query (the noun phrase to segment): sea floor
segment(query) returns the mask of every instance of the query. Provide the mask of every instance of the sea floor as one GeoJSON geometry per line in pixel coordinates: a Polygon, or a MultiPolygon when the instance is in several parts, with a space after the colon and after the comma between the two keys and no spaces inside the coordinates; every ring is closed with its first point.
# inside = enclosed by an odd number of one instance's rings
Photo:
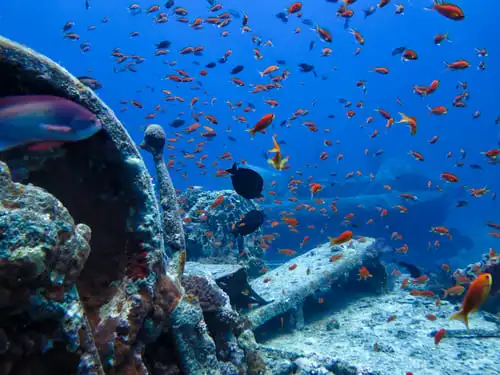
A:
{"type": "Polygon", "coordinates": [[[455,306],[447,301],[441,301],[441,306],[437,307],[434,298],[415,297],[396,286],[393,291],[386,294],[375,296],[365,296],[340,306],[333,304],[328,313],[314,314],[302,329],[280,334],[268,339],[259,338],[259,342],[264,348],[284,350],[299,353],[306,356],[312,354],[344,361],[356,367],[360,373],[375,373],[383,375],[404,375],[408,372],[419,375],[500,375],[500,327],[494,322],[486,320],[487,316],[480,312],[470,317],[470,331],[465,332],[465,325],[459,321],[449,320],[449,316],[455,311],[455,306]],[[454,337],[446,337],[436,346],[431,333],[441,328],[454,332],[464,332],[462,338],[454,337]],[[473,332],[492,333],[498,337],[482,338],[475,337],[473,332]],[[426,314],[434,314],[437,318],[434,322],[426,318],[426,314]],[[387,321],[394,314],[395,320],[387,321]]]}

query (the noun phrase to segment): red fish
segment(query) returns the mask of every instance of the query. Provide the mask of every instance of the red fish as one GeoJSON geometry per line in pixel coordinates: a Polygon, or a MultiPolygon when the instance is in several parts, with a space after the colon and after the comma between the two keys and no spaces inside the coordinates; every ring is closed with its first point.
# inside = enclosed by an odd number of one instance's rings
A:
{"type": "Polygon", "coordinates": [[[353,238],[353,232],[349,231],[346,231],[342,233],[336,238],[329,237],[331,247],[335,245],[339,245],[349,241],[353,238]]]}
{"type": "Polygon", "coordinates": [[[251,137],[253,140],[255,133],[259,132],[260,133],[265,133],[265,129],[270,126],[276,116],[273,114],[266,114],[257,122],[253,128],[244,130],[251,134],[251,137]]]}
{"type": "Polygon", "coordinates": [[[460,7],[454,4],[441,2],[443,0],[434,0],[434,3],[431,9],[427,8],[425,9],[432,10],[436,10],[440,14],[449,19],[457,21],[463,20],[465,17],[464,13],[460,7]]]}

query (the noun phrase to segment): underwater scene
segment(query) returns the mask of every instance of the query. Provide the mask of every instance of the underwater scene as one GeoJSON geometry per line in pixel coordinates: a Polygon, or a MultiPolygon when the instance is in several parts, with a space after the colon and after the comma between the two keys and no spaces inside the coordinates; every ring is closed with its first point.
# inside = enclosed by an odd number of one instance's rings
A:
{"type": "Polygon", "coordinates": [[[499,3],[489,0],[246,0],[23,0],[0,0],[0,375],[500,375],[500,197],[500,90],[499,3]]]}

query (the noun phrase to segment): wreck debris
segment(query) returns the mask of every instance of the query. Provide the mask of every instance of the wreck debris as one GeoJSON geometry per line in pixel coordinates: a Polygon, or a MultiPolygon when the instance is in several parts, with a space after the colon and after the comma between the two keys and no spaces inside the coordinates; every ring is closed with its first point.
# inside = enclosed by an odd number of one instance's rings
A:
{"type": "MultiPolygon", "coordinates": [[[[90,110],[104,126],[102,131],[88,139],[45,151],[26,152],[22,147],[0,153],[0,157],[10,168],[14,181],[44,188],[66,207],[76,222],[82,222],[92,229],[92,249],[83,269],[77,277],[76,288],[65,290],[64,300],[74,301],[74,307],[70,309],[72,321],[78,322],[78,316],[90,326],[80,333],[88,335],[88,342],[95,341],[106,371],[123,372],[128,367],[144,368],[141,354],[146,340],[155,340],[153,334],[145,338],[136,336],[151,311],[157,277],[164,271],[165,257],[159,209],[149,175],[137,149],[125,129],[112,112],[91,90],[54,62],[30,49],[0,37],[0,69],[3,82],[0,88],[0,97],[29,94],[59,96],[73,101],[90,110]]],[[[94,373],[91,356],[76,350],[73,355],[64,356],[71,368],[69,372],[75,371],[79,362],[83,363],[81,373],[94,373]]],[[[49,263],[57,280],[58,271],[57,258],[49,263]]],[[[49,352],[38,363],[42,367],[51,363],[49,352]]],[[[56,308],[54,304],[45,304],[41,297],[39,310],[56,308]]],[[[2,327],[16,327],[17,323],[10,318],[2,327]]],[[[44,290],[56,296],[61,290],[44,290]]],[[[18,293],[15,297],[22,300],[23,296],[18,293]]]]}
{"type": "Polygon", "coordinates": [[[363,238],[363,240],[353,240],[351,244],[331,247],[328,243],[318,247],[285,263],[250,282],[252,289],[264,299],[272,302],[263,306],[253,307],[246,316],[253,323],[253,329],[256,329],[268,321],[278,316],[285,314],[293,321],[293,325],[299,328],[303,326],[303,304],[306,298],[318,295],[328,290],[335,284],[342,284],[349,280],[349,275],[357,277],[358,271],[364,264],[374,272],[376,268],[380,274],[370,279],[369,283],[374,283],[383,286],[385,282],[385,271],[378,261],[379,251],[376,240],[369,238],[363,238]],[[342,257],[331,258],[334,255],[342,254],[342,257]]]}
{"type": "Polygon", "coordinates": [[[160,204],[162,211],[164,236],[165,238],[165,244],[169,246],[173,254],[177,252],[182,252],[186,250],[185,238],[178,206],[176,193],[165,162],[163,158],[163,150],[165,143],[165,134],[163,129],[160,125],[152,124],[147,127],[144,134],[144,139],[140,147],[152,154],[154,161],[156,170],[158,187],[160,196],[160,204]]]}
{"type": "Polygon", "coordinates": [[[193,276],[208,275],[215,280],[217,284],[229,297],[232,305],[237,309],[244,309],[248,308],[249,304],[265,304],[270,303],[265,300],[252,289],[248,281],[248,277],[246,269],[242,265],[228,264],[210,264],[194,262],[186,262],[185,275],[193,276]]]}

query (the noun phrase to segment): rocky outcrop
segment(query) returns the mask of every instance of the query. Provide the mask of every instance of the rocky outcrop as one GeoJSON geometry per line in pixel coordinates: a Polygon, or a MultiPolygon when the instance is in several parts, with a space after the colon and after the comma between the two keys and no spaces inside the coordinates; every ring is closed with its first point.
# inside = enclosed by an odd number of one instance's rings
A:
{"type": "Polygon", "coordinates": [[[210,263],[239,263],[244,265],[251,276],[256,275],[263,266],[262,256],[264,252],[259,246],[262,235],[262,228],[253,234],[243,237],[235,237],[232,233],[232,225],[237,223],[246,213],[256,208],[256,204],[251,201],[241,197],[232,190],[212,191],[206,191],[195,187],[184,192],[179,200],[184,217],[188,260],[205,260],[210,263]],[[211,208],[218,196],[223,196],[224,200],[220,206],[211,208]]]}
{"type": "MultiPolygon", "coordinates": [[[[57,366],[71,372],[71,367],[77,365],[89,372],[102,370],[91,336],[91,331],[75,285],[90,252],[91,229],[85,224],[75,224],[67,209],[55,198],[45,190],[32,185],[24,185],[12,182],[8,166],[0,161],[0,270],[1,320],[3,328],[0,328],[3,349],[0,363],[4,373],[22,373],[34,371],[40,367],[39,357],[47,351],[49,356],[60,356],[65,358],[57,366]],[[74,354],[78,349],[81,355],[74,354]]],[[[57,371],[53,364],[45,363],[44,371],[57,371]]]]}

